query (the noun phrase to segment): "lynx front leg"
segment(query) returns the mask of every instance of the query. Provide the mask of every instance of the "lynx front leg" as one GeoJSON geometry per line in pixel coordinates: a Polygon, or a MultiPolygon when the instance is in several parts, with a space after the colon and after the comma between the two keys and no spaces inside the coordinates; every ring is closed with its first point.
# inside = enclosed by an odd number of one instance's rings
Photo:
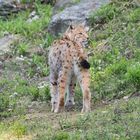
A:
{"type": "Polygon", "coordinates": [[[53,113],[55,109],[58,101],[58,97],[57,84],[57,78],[55,74],[54,73],[50,73],[50,86],[51,100],[52,108],[51,110],[53,113]]]}
{"type": "Polygon", "coordinates": [[[88,69],[85,69],[81,70],[78,78],[80,78],[78,80],[80,84],[83,94],[83,107],[81,112],[89,112],[91,109],[91,104],[90,106],[91,102],[90,104],[91,100],[91,95],[89,87],[90,85],[90,77],[89,70],[88,69]]]}

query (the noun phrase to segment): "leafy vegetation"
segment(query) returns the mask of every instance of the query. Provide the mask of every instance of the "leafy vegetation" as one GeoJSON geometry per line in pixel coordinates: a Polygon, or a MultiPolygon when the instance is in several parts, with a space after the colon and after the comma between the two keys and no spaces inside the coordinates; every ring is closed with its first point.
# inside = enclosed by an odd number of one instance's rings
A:
{"type": "Polygon", "coordinates": [[[8,19],[6,21],[0,20],[0,28],[1,34],[0,32],[1,37],[5,32],[16,34],[19,34],[25,37],[27,42],[27,39],[33,43],[35,43],[44,40],[43,36],[44,37],[46,33],[44,31],[44,35],[42,31],[47,27],[47,25],[49,22],[51,14],[51,7],[52,6],[48,5],[35,4],[35,11],[32,11],[36,13],[35,14],[34,16],[37,16],[38,19],[31,22],[29,19],[30,19],[30,12],[29,10],[18,14],[19,15],[13,16],[12,16],[8,19]]]}
{"type": "Polygon", "coordinates": [[[4,70],[3,74],[0,78],[0,88],[1,86],[0,93],[0,118],[7,117],[13,115],[24,114],[28,105],[33,101],[38,100],[42,100],[47,102],[50,97],[48,85],[46,84],[41,87],[37,82],[35,83],[32,79],[41,77],[48,76],[49,72],[47,61],[46,59],[47,49],[53,40],[53,38],[43,30],[45,30],[49,22],[51,14],[51,5],[43,5],[38,2],[34,3],[34,11],[27,10],[16,15],[9,17],[6,21],[1,19],[0,20],[0,37],[5,36],[5,34],[16,34],[21,38],[12,44],[13,45],[11,53],[7,54],[8,56],[4,62],[3,65],[4,70]],[[38,19],[36,20],[29,21],[30,17],[30,13],[34,12],[38,19]],[[20,100],[24,100],[24,96],[28,96],[29,102],[23,105],[22,105],[20,100]],[[13,58],[10,61],[9,58],[13,58]],[[34,46],[39,46],[38,48],[34,46]]]}
{"type": "Polygon", "coordinates": [[[16,120],[9,124],[7,123],[6,122],[4,126],[2,122],[0,125],[0,133],[1,131],[0,137],[4,137],[5,132],[9,133],[14,132],[12,137],[17,136],[20,138],[24,138],[26,136],[34,136],[34,134],[36,134],[35,138],[31,138],[31,139],[38,140],[70,140],[74,139],[81,140],[91,140],[95,139],[106,140],[118,139],[127,140],[133,139],[134,140],[138,140],[140,136],[140,132],[139,134],[140,128],[139,129],[140,122],[139,118],[140,119],[139,115],[140,109],[139,107],[140,103],[140,99],[138,98],[130,98],[132,99],[116,101],[114,104],[110,103],[109,105],[101,106],[97,107],[93,112],[84,115],[78,114],[65,113],[52,116],[51,116],[47,118],[45,114],[46,114],[46,112],[42,112],[41,116],[36,117],[32,117],[29,121],[27,116],[21,118],[17,118],[20,120],[16,120]],[[6,129],[8,124],[8,126],[11,126],[7,129],[6,129]]]}
{"type": "Polygon", "coordinates": [[[93,67],[91,70],[92,78],[92,84],[91,88],[95,94],[94,95],[97,100],[101,99],[108,100],[119,98],[122,98],[123,96],[131,94],[135,92],[140,91],[139,82],[139,65],[140,67],[139,58],[140,54],[139,41],[139,28],[140,20],[139,22],[140,9],[135,1],[127,0],[128,1],[123,1],[113,1],[109,4],[102,7],[96,12],[91,15],[90,20],[91,25],[93,28],[93,32],[91,36],[91,41],[96,42],[93,47],[94,55],[91,59],[91,63],[93,67]]]}

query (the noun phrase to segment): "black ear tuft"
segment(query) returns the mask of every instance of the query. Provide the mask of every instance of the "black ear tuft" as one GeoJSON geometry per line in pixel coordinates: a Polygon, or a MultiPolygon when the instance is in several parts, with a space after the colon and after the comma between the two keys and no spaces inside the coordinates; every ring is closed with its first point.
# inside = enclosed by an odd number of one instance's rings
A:
{"type": "Polygon", "coordinates": [[[75,28],[71,25],[70,24],[70,29],[71,29],[75,28]]]}
{"type": "Polygon", "coordinates": [[[90,65],[88,61],[84,59],[80,62],[80,64],[83,68],[88,69],[90,68],[90,65]]]}

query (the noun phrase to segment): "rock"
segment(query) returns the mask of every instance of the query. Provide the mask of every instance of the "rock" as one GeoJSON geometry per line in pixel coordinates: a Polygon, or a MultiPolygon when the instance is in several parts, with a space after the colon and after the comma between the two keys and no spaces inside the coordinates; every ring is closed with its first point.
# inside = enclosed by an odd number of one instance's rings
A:
{"type": "Polygon", "coordinates": [[[18,56],[14,59],[18,62],[26,61],[24,60],[28,58],[27,57],[23,57],[22,54],[20,57],[18,56]]]}
{"type": "Polygon", "coordinates": [[[128,59],[132,59],[133,56],[134,58],[134,54],[133,50],[129,49],[131,48],[126,48],[124,52],[124,56],[128,59]]]}
{"type": "Polygon", "coordinates": [[[41,0],[39,1],[43,4],[49,4],[54,5],[56,1],[57,0],[41,0]]]}
{"type": "Polygon", "coordinates": [[[49,86],[49,85],[48,81],[43,81],[39,83],[38,86],[39,89],[49,86]]]}
{"type": "MultiPolygon", "coordinates": [[[[62,33],[65,32],[65,31],[70,24],[77,24],[85,22],[87,24],[89,23],[87,22],[89,17],[90,13],[97,10],[98,8],[104,4],[110,3],[109,2],[109,0],[80,0],[82,1],[78,2],[75,4],[68,7],[64,8],[64,10],[52,16],[51,22],[50,23],[48,27],[48,30],[52,35],[57,36],[62,33]]],[[[62,1],[61,0],[56,3],[55,7],[57,7],[58,3],[58,2],[62,1]]],[[[67,4],[70,2],[67,0],[67,4]]],[[[65,0],[63,0],[64,3],[65,0]]]]}
{"type": "Polygon", "coordinates": [[[128,100],[129,96],[124,96],[123,98],[124,100],[128,100]]]}
{"type": "Polygon", "coordinates": [[[37,11],[32,11],[29,16],[29,19],[27,21],[28,23],[32,23],[31,22],[36,20],[40,18],[39,17],[36,12],[37,11]]]}
{"type": "Polygon", "coordinates": [[[19,38],[17,35],[10,34],[5,36],[1,38],[0,39],[0,55],[2,55],[10,51],[11,44],[20,39],[19,38]]]}
{"type": "Polygon", "coordinates": [[[0,0],[0,4],[3,3],[9,3],[16,2],[20,3],[21,0],[0,0]]]}
{"type": "Polygon", "coordinates": [[[57,14],[58,13],[67,7],[69,7],[77,3],[74,2],[74,0],[58,0],[54,6],[53,11],[53,15],[57,14]]]}
{"type": "Polygon", "coordinates": [[[5,0],[7,1],[3,0],[0,0],[0,16],[3,20],[4,19],[8,18],[8,16],[14,13],[18,13],[20,11],[25,9],[25,7],[24,7],[20,4],[20,0],[5,0]]]}

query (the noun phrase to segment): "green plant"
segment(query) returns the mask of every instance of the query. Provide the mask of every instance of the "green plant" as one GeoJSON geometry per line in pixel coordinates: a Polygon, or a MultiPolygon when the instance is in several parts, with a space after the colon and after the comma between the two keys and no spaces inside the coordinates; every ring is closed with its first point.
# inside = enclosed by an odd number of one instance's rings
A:
{"type": "Polygon", "coordinates": [[[29,47],[27,44],[23,43],[21,45],[20,43],[18,47],[17,48],[17,52],[20,56],[21,55],[25,56],[27,53],[27,51],[29,47]]]}
{"type": "Polygon", "coordinates": [[[137,90],[139,90],[140,88],[140,64],[138,63],[131,65],[131,67],[129,67],[126,74],[127,80],[129,82],[134,85],[137,90]]]}
{"type": "Polygon", "coordinates": [[[137,47],[140,47],[140,28],[139,28],[136,33],[135,36],[136,43],[137,47]]]}
{"type": "Polygon", "coordinates": [[[52,34],[47,33],[44,40],[43,45],[44,48],[48,48],[50,45],[51,47],[51,45],[55,38],[51,35],[52,34]]]}
{"type": "Polygon", "coordinates": [[[120,61],[115,63],[108,67],[108,73],[112,74],[115,75],[113,74],[120,75],[120,76],[126,73],[127,71],[127,66],[129,65],[127,61],[128,60],[126,60],[122,58],[120,61]]]}
{"type": "Polygon", "coordinates": [[[20,13],[15,17],[11,17],[10,20],[4,21],[0,19],[0,30],[3,32],[7,31],[11,33],[17,34],[21,34],[21,35],[26,37],[26,39],[31,40],[31,39],[34,40],[32,38],[36,39],[41,31],[46,27],[49,22],[51,14],[51,6],[49,5],[44,5],[36,4],[35,6],[35,10],[36,10],[40,17],[38,20],[34,21],[31,22],[33,23],[28,23],[27,20],[29,15],[29,11],[22,12],[20,13]]]}
{"type": "MultiPolygon", "coordinates": [[[[1,93],[0,100],[0,112],[2,112],[8,109],[9,105],[9,100],[8,96],[4,95],[1,93]]],[[[0,114],[0,116],[1,116],[1,115],[0,114]]]]}
{"type": "Polygon", "coordinates": [[[12,132],[15,136],[19,138],[26,134],[27,130],[26,126],[22,123],[19,121],[18,121],[14,122],[14,123],[10,128],[12,132]]]}
{"type": "Polygon", "coordinates": [[[34,2],[34,0],[21,0],[22,3],[29,3],[34,2]]]}
{"type": "Polygon", "coordinates": [[[139,82],[137,74],[139,70],[130,70],[133,66],[139,62],[139,57],[140,53],[139,46],[139,17],[138,19],[139,8],[134,5],[135,1],[124,1],[120,0],[120,1],[113,0],[110,4],[103,6],[96,12],[92,14],[90,21],[91,25],[93,28],[91,35],[91,37],[96,43],[93,44],[93,48],[94,55],[90,57],[91,69],[91,90],[95,93],[93,98],[95,102],[101,99],[108,100],[119,98],[121,98],[126,95],[128,95],[137,90],[139,91],[139,82]],[[133,71],[133,74],[130,74],[130,71],[133,71]],[[96,28],[100,26],[102,28],[96,28]],[[106,42],[105,44],[101,42],[106,42]],[[101,21],[100,23],[100,19],[102,19],[101,21]]]}
{"type": "Polygon", "coordinates": [[[71,1],[75,4],[80,2],[80,0],[73,0],[71,1]]]}
{"type": "Polygon", "coordinates": [[[43,56],[41,56],[33,54],[32,61],[32,65],[43,65],[45,62],[45,57],[43,56]]]}
{"type": "Polygon", "coordinates": [[[99,24],[103,24],[110,21],[111,20],[117,16],[118,16],[119,12],[120,12],[118,8],[114,5],[109,4],[107,5],[106,5],[102,7],[96,12],[92,14],[90,18],[90,22],[92,26],[99,23],[99,24]]]}
{"type": "Polygon", "coordinates": [[[39,96],[39,91],[38,87],[34,86],[30,86],[28,90],[28,91],[31,96],[32,100],[37,100],[39,96]]]}
{"type": "Polygon", "coordinates": [[[39,89],[39,96],[41,97],[38,97],[42,100],[49,101],[51,99],[49,86],[45,86],[39,89]]]}
{"type": "Polygon", "coordinates": [[[46,76],[49,74],[49,70],[47,65],[46,58],[45,56],[35,55],[33,55],[32,59],[32,63],[31,64],[32,68],[28,69],[29,75],[29,76],[33,77],[31,76],[34,76],[35,73],[38,73],[41,77],[46,76]]]}
{"type": "Polygon", "coordinates": [[[51,139],[54,140],[68,140],[69,138],[69,136],[67,132],[59,131],[61,132],[57,132],[56,135],[51,139]]]}
{"type": "Polygon", "coordinates": [[[133,10],[128,17],[128,20],[132,22],[136,22],[140,21],[140,8],[136,8],[138,9],[133,10]]]}

